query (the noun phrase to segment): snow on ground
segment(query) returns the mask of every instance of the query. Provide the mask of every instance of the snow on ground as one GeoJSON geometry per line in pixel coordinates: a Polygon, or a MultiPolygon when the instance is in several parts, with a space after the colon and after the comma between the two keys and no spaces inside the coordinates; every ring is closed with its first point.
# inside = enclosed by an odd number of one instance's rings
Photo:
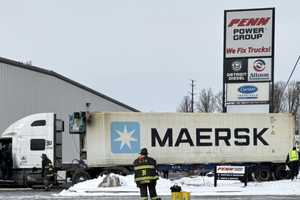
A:
{"type": "MultiPolygon", "coordinates": [[[[186,177],[176,180],[171,181],[171,180],[160,178],[158,181],[156,186],[158,194],[162,196],[171,195],[170,187],[176,184],[182,187],[182,191],[190,192],[192,196],[213,196],[236,195],[300,195],[300,179],[292,181],[291,180],[287,180],[264,182],[249,182],[247,187],[244,187],[244,184],[238,181],[218,181],[218,187],[214,187],[214,181],[213,177],[199,176],[193,177],[186,177]]],[[[121,183],[121,187],[97,187],[103,181],[104,177],[99,176],[98,178],[79,183],[57,194],[57,196],[120,196],[124,195],[128,196],[132,195],[137,197],[139,194],[139,190],[134,182],[134,176],[132,175],[125,176],[115,175],[119,177],[121,183]]]]}

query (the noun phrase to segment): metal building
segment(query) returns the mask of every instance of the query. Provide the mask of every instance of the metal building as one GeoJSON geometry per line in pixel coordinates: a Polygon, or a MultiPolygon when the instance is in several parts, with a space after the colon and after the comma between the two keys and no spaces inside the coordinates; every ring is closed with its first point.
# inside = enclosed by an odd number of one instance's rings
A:
{"type": "Polygon", "coordinates": [[[131,111],[136,112],[139,111],[114,99],[102,94],[83,85],[54,72],[40,68],[0,57],[0,111],[1,115],[0,120],[0,134],[12,123],[21,118],[31,114],[45,112],[53,112],[57,114],[57,118],[61,119],[65,121],[65,131],[63,137],[63,147],[62,151],[63,162],[70,163],[75,158],[79,158],[79,135],[70,135],[68,128],[68,115],[76,111],[86,111],[87,109],[92,112],[94,111],[107,112],[126,112],[131,111]]]}

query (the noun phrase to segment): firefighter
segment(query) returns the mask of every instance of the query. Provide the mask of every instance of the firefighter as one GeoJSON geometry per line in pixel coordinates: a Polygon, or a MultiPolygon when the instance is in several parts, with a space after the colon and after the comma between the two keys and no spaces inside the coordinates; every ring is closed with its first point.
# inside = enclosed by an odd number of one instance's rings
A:
{"type": "Polygon", "coordinates": [[[42,154],[42,175],[43,181],[45,188],[47,191],[51,188],[53,184],[52,184],[54,180],[54,168],[51,161],[47,156],[46,154],[42,154]]]}
{"type": "Polygon", "coordinates": [[[296,148],[297,147],[293,147],[293,149],[289,151],[289,152],[286,159],[286,163],[290,169],[291,173],[291,180],[294,180],[292,179],[297,178],[299,170],[299,153],[296,148]]]}
{"type": "Polygon", "coordinates": [[[156,183],[159,177],[158,178],[156,162],[153,158],[149,157],[148,156],[148,152],[146,148],[142,148],[144,149],[141,149],[140,156],[134,161],[133,166],[134,164],[135,177],[135,181],[140,190],[140,192],[141,200],[147,200],[148,198],[148,189],[151,199],[152,200],[160,200],[162,199],[157,197],[156,188],[156,183]]]}

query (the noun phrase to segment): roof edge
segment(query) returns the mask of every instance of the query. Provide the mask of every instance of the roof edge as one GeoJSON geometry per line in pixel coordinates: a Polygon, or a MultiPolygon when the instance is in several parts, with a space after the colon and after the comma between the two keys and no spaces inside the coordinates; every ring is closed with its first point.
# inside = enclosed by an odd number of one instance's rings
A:
{"type": "Polygon", "coordinates": [[[89,92],[104,99],[123,107],[130,110],[134,112],[140,112],[140,111],[132,107],[125,104],[110,97],[101,93],[86,86],[81,84],[62,75],[50,70],[45,69],[35,66],[27,64],[13,60],[1,57],[0,58],[0,62],[18,67],[25,69],[30,70],[44,74],[60,79],[73,85],[89,92]]]}

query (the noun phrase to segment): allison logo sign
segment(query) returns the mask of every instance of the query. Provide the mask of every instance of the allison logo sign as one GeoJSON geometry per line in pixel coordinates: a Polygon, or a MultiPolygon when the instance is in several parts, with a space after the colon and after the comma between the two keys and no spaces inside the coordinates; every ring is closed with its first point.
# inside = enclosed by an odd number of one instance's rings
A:
{"type": "Polygon", "coordinates": [[[258,59],[249,59],[248,62],[248,81],[270,81],[271,79],[271,58],[260,58],[258,59]]]}
{"type": "Polygon", "coordinates": [[[246,102],[269,101],[269,85],[268,81],[263,83],[253,83],[249,84],[245,83],[234,83],[226,84],[227,90],[227,101],[230,102],[246,102]]]}
{"type": "Polygon", "coordinates": [[[253,64],[253,66],[254,70],[258,72],[262,72],[265,68],[265,67],[266,64],[264,60],[260,59],[256,60],[255,60],[253,64]]]}

